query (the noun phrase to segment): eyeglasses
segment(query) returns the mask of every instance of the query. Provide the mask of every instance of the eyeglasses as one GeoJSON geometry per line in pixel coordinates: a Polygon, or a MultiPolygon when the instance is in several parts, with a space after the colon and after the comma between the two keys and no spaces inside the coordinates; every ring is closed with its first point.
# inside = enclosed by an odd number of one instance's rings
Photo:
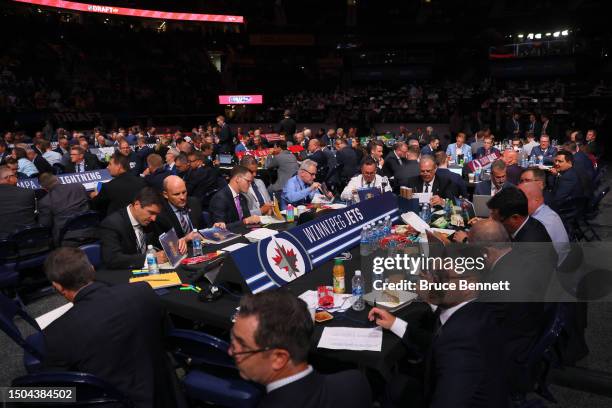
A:
{"type": "Polygon", "coordinates": [[[250,184],[253,183],[253,179],[249,179],[245,177],[241,177],[242,179],[246,181],[246,182],[250,184]]]}
{"type": "Polygon", "coordinates": [[[303,171],[314,177],[315,175],[316,177],[316,173],[313,173],[307,170],[303,169],[301,170],[303,171]]]}
{"type": "Polygon", "coordinates": [[[253,355],[258,353],[265,352],[271,350],[271,348],[269,347],[262,348],[253,350],[249,350],[245,351],[237,352],[234,351],[235,347],[231,343],[229,348],[231,352],[231,355],[234,357],[242,355],[253,355]]]}

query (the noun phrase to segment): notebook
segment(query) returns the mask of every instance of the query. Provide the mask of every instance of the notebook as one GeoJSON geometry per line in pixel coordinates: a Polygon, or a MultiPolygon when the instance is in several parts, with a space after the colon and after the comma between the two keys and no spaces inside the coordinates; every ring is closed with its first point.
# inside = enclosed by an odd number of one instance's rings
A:
{"type": "Polygon", "coordinates": [[[174,228],[173,228],[167,232],[160,235],[159,240],[162,247],[168,259],[168,263],[174,268],[185,258],[187,257],[187,254],[182,254],[179,252],[178,245],[179,239],[176,233],[174,228]]]}
{"type": "Polygon", "coordinates": [[[475,213],[476,216],[485,218],[489,217],[490,211],[487,206],[487,202],[492,198],[490,195],[473,195],[473,201],[475,213]]]}
{"type": "Polygon", "coordinates": [[[176,271],[167,273],[130,278],[129,283],[148,282],[150,286],[154,289],[158,289],[181,285],[182,283],[176,271]]]}
{"type": "Polygon", "coordinates": [[[214,227],[206,229],[198,230],[206,243],[215,244],[220,244],[240,237],[240,234],[233,233],[226,229],[222,229],[217,227],[214,227]]]}

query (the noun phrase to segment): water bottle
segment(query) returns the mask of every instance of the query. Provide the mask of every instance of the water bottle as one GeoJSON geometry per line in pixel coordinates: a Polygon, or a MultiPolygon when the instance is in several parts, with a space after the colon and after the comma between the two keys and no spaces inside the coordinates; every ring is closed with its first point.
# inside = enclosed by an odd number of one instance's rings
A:
{"type": "Polygon", "coordinates": [[[368,238],[369,248],[369,252],[370,254],[376,251],[377,250],[376,243],[377,245],[376,237],[377,239],[376,224],[372,223],[369,230],[368,238]]]}
{"type": "Polygon", "coordinates": [[[159,274],[159,267],[157,262],[156,253],[156,252],[152,245],[148,245],[146,256],[146,261],[148,269],[149,274],[159,274]]]}
{"type": "Polygon", "coordinates": [[[365,305],[363,297],[364,293],[364,282],[360,270],[356,270],[352,279],[352,294],[354,298],[354,302],[352,306],[353,310],[357,311],[361,311],[365,309],[365,305]]]}
{"type": "Polygon", "coordinates": [[[392,223],[391,219],[389,215],[388,214],[385,218],[384,225],[384,237],[391,235],[391,231],[392,223]]]}
{"type": "Polygon", "coordinates": [[[379,220],[378,223],[377,227],[376,246],[377,250],[380,246],[380,244],[385,235],[385,229],[383,224],[383,220],[379,220]]]}
{"type": "Polygon", "coordinates": [[[202,244],[200,236],[197,229],[193,229],[193,236],[192,243],[193,253],[193,257],[202,256],[203,252],[202,251],[202,244]]]}
{"type": "Polygon", "coordinates": [[[290,204],[288,204],[286,210],[286,214],[287,222],[294,222],[294,209],[292,205],[290,204]]]}
{"type": "Polygon", "coordinates": [[[369,237],[370,232],[369,230],[369,226],[365,225],[362,229],[360,237],[360,254],[363,258],[363,256],[368,256],[370,252],[369,237]]]}
{"type": "Polygon", "coordinates": [[[450,199],[446,199],[444,208],[445,218],[448,221],[450,221],[451,213],[451,204],[450,199]]]}
{"type": "Polygon", "coordinates": [[[428,203],[423,203],[425,204],[422,204],[420,216],[422,220],[429,224],[430,215],[431,217],[430,210],[430,206],[428,203]]]}

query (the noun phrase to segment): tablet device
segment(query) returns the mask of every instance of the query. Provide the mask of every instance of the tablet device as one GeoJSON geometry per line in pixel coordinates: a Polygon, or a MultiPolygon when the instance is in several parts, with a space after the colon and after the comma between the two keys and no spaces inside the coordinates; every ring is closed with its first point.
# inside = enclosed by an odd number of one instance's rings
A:
{"type": "Polygon", "coordinates": [[[219,154],[218,156],[219,164],[222,165],[230,165],[232,164],[232,160],[233,158],[231,154],[219,154]]]}
{"type": "Polygon", "coordinates": [[[473,198],[474,209],[476,217],[488,218],[490,213],[488,206],[487,208],[487,203],[492,197],[489,195],[474,195],[473,198]]]}

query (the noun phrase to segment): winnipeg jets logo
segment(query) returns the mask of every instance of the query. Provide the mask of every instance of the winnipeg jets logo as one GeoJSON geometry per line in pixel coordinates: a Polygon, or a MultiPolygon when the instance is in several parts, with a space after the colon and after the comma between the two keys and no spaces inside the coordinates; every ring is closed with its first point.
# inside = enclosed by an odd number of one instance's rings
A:
{"type": "Polygon", "coordinates": [[[283,238],[272,238],[267,246],[267,257],[272,268],[275,274],[283,280],[289,282],[304,274],[305,270],[305,265],[302,256],[294,244],[283,238]]]}

